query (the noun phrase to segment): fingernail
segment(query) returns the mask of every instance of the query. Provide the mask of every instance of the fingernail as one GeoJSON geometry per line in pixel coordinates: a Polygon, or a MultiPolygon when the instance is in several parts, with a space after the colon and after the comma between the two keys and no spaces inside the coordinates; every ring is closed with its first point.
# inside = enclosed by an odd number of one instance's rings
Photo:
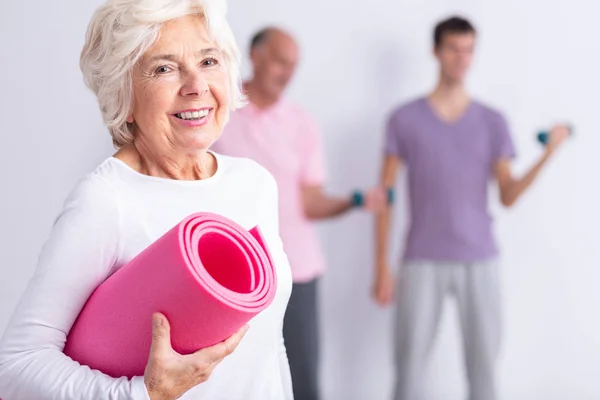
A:
{"type": "Polygon", "coordinates": [[[162,320],[160,316],[155,314],[154,316],[153,314],[153,326],[157,328],[161,326],[162,322],[162,320]]]}

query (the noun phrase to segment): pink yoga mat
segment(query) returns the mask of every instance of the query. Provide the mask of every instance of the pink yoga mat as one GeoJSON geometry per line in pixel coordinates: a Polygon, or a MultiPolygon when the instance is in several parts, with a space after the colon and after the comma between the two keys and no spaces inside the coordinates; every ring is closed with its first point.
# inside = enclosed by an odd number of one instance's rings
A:
{"type": "Polygon", "coordinates": [[[151,316],[153,312],[162,312],[170,322],[172,347],[179,353],[188,354],[223,341],[272,303],[276,290],[276,273],[268,250],[258,227],[248,231],[229,219],[211,213],[197,213],[186,218],[143,251],[104,282],[93,292],[77,319],[68,336],[64,352],[74,360],[114,377],[143,375],[151,342],[151,316]]]}

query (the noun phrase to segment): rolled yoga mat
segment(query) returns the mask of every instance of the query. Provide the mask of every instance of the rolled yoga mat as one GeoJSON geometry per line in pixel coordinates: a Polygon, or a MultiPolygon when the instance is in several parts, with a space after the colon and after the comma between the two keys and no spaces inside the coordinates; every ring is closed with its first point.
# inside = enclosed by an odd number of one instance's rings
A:
{"type": "Polygon", "coordinates": [[[208,213],[198,213],[187,217],[102,283],[89,298],[68,335],[64,353],[76,361],[114,377],[143,376],[150,349],[152,325],[151,317],[154,312],[162,312],[170,322],[172,347],[179,353],[188,354],[223,341],[272,303],[276,290],[276,272],[269,252],[258,226],[248,231],[234,222],[221,216],[208,213]]]}

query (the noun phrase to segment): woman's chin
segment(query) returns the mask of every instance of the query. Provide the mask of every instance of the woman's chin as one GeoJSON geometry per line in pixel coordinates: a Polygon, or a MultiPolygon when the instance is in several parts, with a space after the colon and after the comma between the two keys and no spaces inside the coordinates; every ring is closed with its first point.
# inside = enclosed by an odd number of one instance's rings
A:
{"type": "Polygon", "coordinates": [[[216,141],[217,135],[202,135],[200,136],[192,137],[182,143],[180,147],[184,152],[189,153],[199,153],[206,152],[212,145],[216,141]]]}

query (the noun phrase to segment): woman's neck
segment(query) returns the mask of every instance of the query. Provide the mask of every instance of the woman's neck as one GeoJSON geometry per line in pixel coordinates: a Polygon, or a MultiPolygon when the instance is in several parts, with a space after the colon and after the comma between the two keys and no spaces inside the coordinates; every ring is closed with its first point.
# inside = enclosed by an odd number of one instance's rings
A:
{"type": "Polygon", "coordinates": [[[215,174],[217,167],[217,163],[213,155],[206,150],[199,153],[191,154],[183,154],[174,152],[162,151],[164,152],[155,151],[141,140],[135,140],[134,143],[123,146],[114,156],[127,164],[133,169],[142,174],[150,176],[166,178],[178,180],[200,180],[209,178],[215,174]]]}

